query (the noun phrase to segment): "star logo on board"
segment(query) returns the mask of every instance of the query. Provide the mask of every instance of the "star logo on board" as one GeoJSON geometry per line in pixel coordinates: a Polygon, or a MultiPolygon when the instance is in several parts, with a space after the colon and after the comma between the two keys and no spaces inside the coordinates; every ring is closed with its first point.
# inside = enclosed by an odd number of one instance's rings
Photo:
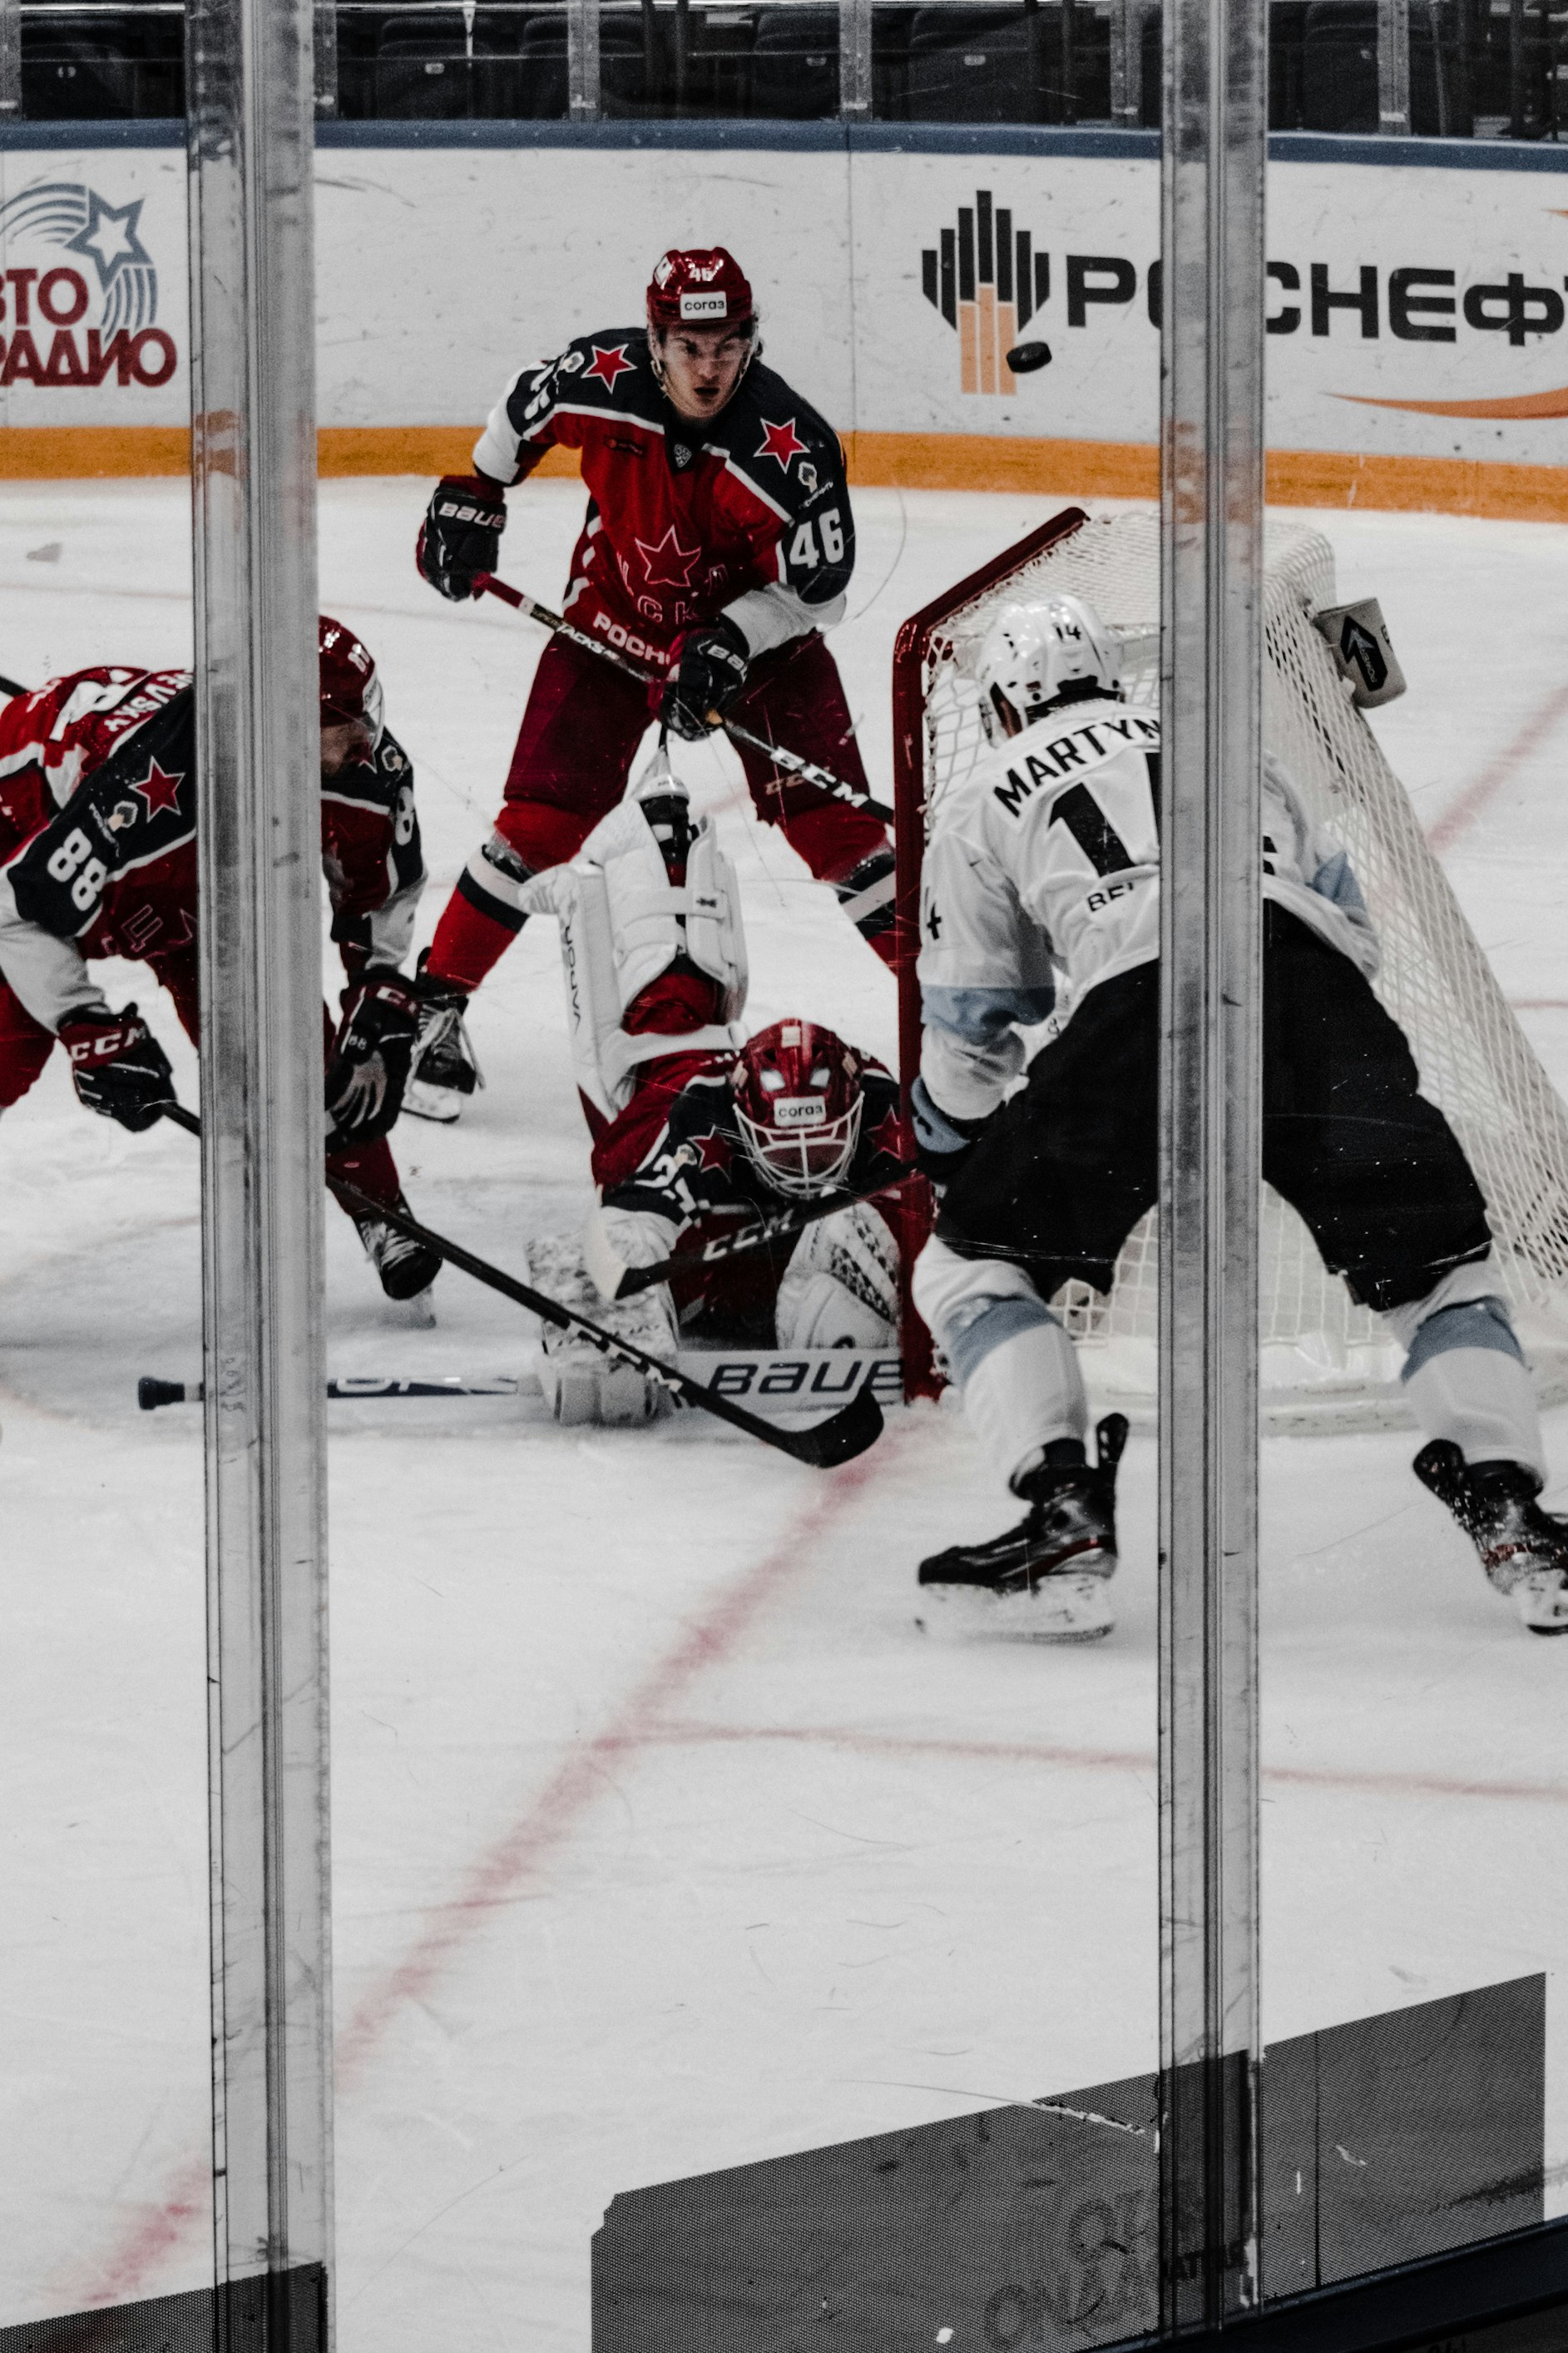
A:
{"type": "Polygon", "coordinates": [[[626,345],[623,343],[606,347],[594,346],[592,358],[584,372],[584,382],[594,378],[602,382],[609,391],[613,391],[620,375],[632,372],[634,364],[626,357],[626,345]]]}
{"type": "Polygon", "coordinates": [[[154,756],[146,777],[131,785],[131,790],[142,796],[145,803],[147,816],[151,818],[163,810],[177,811],[179,805],[179,786],[184,781],[184,772],[170,774],[163,770],[154,756]]]}
{"type": "Polygon", "coordinates": [[[794,418],[782,424],[774,424],[763,419],[763,441],[755,454],[758,458],[770,457],[777,460],[786,474],[793,460],[805,452],[807,446],[795,433],[794,418]]]}
{"type": "Polygon", "coordinates": [[[700,543],[687,551],[679,541],[676,526],[672,523],[658,542],[650,544],[637,539],[635,543],[643,564],[647,585],[690,588],[692,568],[701,555],[700,543]]]}
{"type": "Polygon", "coordinates": [[[732,1159],[734,1147],[733,1138],[721,1130],[715,1128],[703,1134],[691,1137],[689,1141],[697,1152],[700,1173],[713,1169],[723,1170],[729,1167],[732,1159]]]}
{"type": "Polygon", "coordinates": [[[109,205],[95,191],[88,191],[89,222],[67,242],[66,248],[90,256],[95,265],[100,287],[106,291],[124,267],[133,264],[151,265],[151,258],[138,237],[138,224],[145,199],[140,197],[119,208],[109,205]]]}

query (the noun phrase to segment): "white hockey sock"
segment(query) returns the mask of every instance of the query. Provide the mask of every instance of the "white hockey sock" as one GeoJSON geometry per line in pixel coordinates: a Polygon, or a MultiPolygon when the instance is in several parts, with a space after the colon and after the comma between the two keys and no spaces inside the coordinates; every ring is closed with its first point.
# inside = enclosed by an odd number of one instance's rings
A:
{"type": "Polygon", "coordinates": [[[1497,1348],[1458,1346],[1432,1353],[1405,1379],[1406,1395],[1426,1439],[1448,1439],[1458,1445],[1468,1461],[1507,1460],[1521,1462],[1543,1477],[1545,1469],[1533,1383],[1525,1366],[1516,1356],[1497,1348]]]}
{"type": "Polygon", "coordinates": [[[1089,1404],[1073,1345],[1063,1326],[1054,1318],[1026,1323],[982,1354],[963,1380],[963,1403],[971,1425],[1010,1487],[1040,1461],[1047,1444],[1063,1439],[1085,1440],[1089,1420],[1089,1404]]]}

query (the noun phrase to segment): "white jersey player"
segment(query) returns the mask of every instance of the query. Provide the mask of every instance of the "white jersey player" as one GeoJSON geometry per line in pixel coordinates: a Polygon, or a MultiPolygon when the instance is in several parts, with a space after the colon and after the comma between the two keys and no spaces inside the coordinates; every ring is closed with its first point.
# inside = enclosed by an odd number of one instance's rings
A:
{"type": "MultiPolygon", "coordinates": [[[[1026,1631],[1070,1640],[1110,1630],[1108,1580],[1116,1567],[1113,1481],[1126,1424],[1115,1415],[1099,1426],[1097,1466],[1087,1461],[1088,1405],[1072,1343],[1048,1302],[1071,1279],[1108,1292],[1122,1241],[1157,1197],[1159,725],[1121,701],[1114,641],[1089,605],[1065,596],[1005,609],[984,641],[977,670],[994,747],[936,810],[922,879],[922,1060],[913,1098],[923,1165],[947,1188],[935,1230],[914,1271],[914,1297],[961,1388],[969,1417],[1028,1516],[1008,1535],[924,1561],[921,1586],[977,1599],[1026,1631]],[[1007,1102],[1026,1054],[1019,1026],[1043,1021],[1065,982],[1069,1017],[1007,1102]]],[[[1263,1175],[1302,1215],[1325,1260],[1405,1345],[1405,1394],[1428,1438],[1414,1467],[1475,1542],[1489,1577],[1535,1631],[1568,1631],[1568,1526],[1539,1510],[1542,1457],[1533,1388],[1504,1302],[1481,1193],[1446,1118],[1421,1092],[1407,1042],[1370,988],[1379,947],[1344,850],[1312,818],[1283,765],[1265,759],[1263,1175]]]]}

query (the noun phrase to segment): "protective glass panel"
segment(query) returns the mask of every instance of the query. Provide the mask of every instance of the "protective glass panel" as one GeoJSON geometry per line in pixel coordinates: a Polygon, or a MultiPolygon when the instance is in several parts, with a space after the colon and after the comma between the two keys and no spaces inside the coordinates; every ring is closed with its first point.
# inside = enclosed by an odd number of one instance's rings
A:
{"type": "MultiPolygon", "coordinates": [[[[1541,417],[1556,397],[1562,273],[1549,195],[1497,145],[1468,155],[1404,145],[1335,164],[1281,145],[1268,176],[1270,517],[1265,734],[1289,783],[1266,801],[1262,1452],[1261,1673],[1265,2285],[1272,2297],[1507,2232],[1559,2211],[1567,2116],[1557,2021],[1564,1926],[1560,1874],[1542,1867],[1563,1792],[1551,1768],[1563,1667],[1563,1535],[1552,1510],[1560,1468],[1568,1156],[1552,876],[1563,828],[1554,797],[1554,649],[1564,597],[1563,522],[1541,417]]],[[[1430,131],[1435,105],[1481,109],[1482,53],[1456,51],[1412,9],[1405,54],[1374,41],[1360,83],[1430,131]]],[[[1310,24],[1306,90],[1321,69],[1310,24]]]]}
{"type": "MultiPolygon", "coordinates": [[[[1146,278],[1156,219],[1152,166],[1115,263],[1092,212],[1115,160],[975,152],[962,125],[900,153],[700,138],[671,121],[538,147],[342,125],[320,144],[321,404],[329,462],[389,470],[321,481],[321,604],[373,656],[428,878],[399,959],[426,959],[419,1067],[385,1150],[417,1221],[526,1288],[523,1302],[454,1265],[383,1257],[412,1303],[388,1306],[345,1219],[329,1223],[340,2327],[353,2342],[423,2346],[451,2316],[552,2348],[757,2342],[831,2311],[886,2313],[916,2342],[1020,2341],[1047,2316],[1109,2343],[1153,2315],[1156,1873],[1152,1443],[1144,1419],[1122,1471],[1127,1580],[1110,1579],[1105,1520],[1073,1533],[1082,1481],[1048,1481],[1054,1587],[1029,1594],[1029,1563],[918,1585],[921,1563],[1020,1528],[1031,1503],[1007,1487],[1058,1434],[1049,1413],[993,1433],[939,1387],[907,1284],[932,1209],[900,1120],[920,1064],[914,970],[926,827],[983,753],[977,622],[1022,593],[1039,533],[1079,484],[1052,430],[1042,306],[1056,305],[1079,438],[1125,440],[1147,479],[1158,366],[1146,278]],[[730,400],[684,414],[654,379],[640,323],[660,252],[717,242],[744,269],[767,339],[730,400]],[[671,1411],[658,1378],[539,1320],[537,1292],[712,1391],[671,1411]],[[680,636],[694,643],[663,765],[653,712],[680,636]],[[496,575],[538,611],[488,592],[445,603],[412,560],[422,517],[426,568],[453,586],[496,575]],[[1112,422],[1083,389],[1124,354],[1126,413],[1112,422]],[[967,237],[972,278],[942,303],[942,252],[967,237]],[[677,1277],[622,1285],[682,1250],[677,1277]],[[742,1075],[735,1045],[773,1032],[742,1075]]],[[[992,1053],[981,1030],[946,1109],[976,1123],[1013,1088],[1051,1004],[1033,934],[992,1053]]],[[[657,284],[689,410],[704,335],[746,313],[738,279],[703,253],[657,284]]],[[[941,1312],[967,1364],[1060,1330],[999,1258],[996,1276],[941,1312]]],[[[1145,685],[1156,591],[1114,616],[1145,685]]]]}
{"type": "Polygon", "coordinates": [[[155,1114],[136,1118],[136,1090],[165,1054],[178,1097],[196,1103],[194,809],[189,697],[178,691],[192,649],[188,486],[183,480],[89,479],[110,448],[130,450],[187,396],[184,159],[173,152],[102,152],[88,137],[69,147],[4,154],[0,260],[6,272],[6,471],[78,478],[7,480],[0,494],[0,575],[6,628],[0,730],[0,854],[7,863],[5,944],[0,950],[0,1379],[5,1398],[0,1460],[7,1630],[0,1726],[7,1822],[0,2079],[4,2080],[0,2340],[35,2341],[42,2319],[172,2294],[170,2343],[210,2328],[212,2276],[205,1644],[200,1413],[139,1411],[140,1376],[199,1382],[201,1366],[200,1161],[196,1143],[155,1114]],[[140,754],[141,725],[159,731],[160,761],[140,754]]]}

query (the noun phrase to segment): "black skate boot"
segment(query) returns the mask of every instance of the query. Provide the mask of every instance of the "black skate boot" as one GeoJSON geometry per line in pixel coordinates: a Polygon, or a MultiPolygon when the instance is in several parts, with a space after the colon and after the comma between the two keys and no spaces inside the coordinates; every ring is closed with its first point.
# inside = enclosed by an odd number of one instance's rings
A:
{"type": "Polygon", "coordinates": [[[933,1598],[965,1608],[973,1621],[993,1630],[1058,1641],[1089,1641],[1106,1635],[1114,1624],[1108,1583],[1116,1567],[1115,1476],[1129,1430],[1125,1417],[1112,1413],[1096,1426],[1098,1464],[1090,1468],[1076,1441],[1058,1441],[1047,1450],[1047,1461],[1019,1482],[1018,1493],[1031,1505],[1026,1519],[1013,1530],[984,1543],[956,1546],[923,1560],[919,1569],[919,1585],[933,1598]]]}
{"type": "Polygon", "coordinates": [[[1544,1635],[1568,1632],[1568,1521],[1542,1511],[1535,1500],[1542,1483],[1533,1471],[1509,1459],[1468,1464],[1458,1444],[1434,1440],[1416,1455],[1412,1467],[1419,1480],[1442,1502],[1474,1544],[1491,1584],[1510,1599],[1527,1629],[1544,1635]]]}
{"type": "MultiPolygon", "coordinates": [[[[385,1297],[405,1303],[429,1290],[443,1263],[438,1254],[426,1244],[401,1233],[381,1219],[356,1216],[353,1220],[368,1258],[376,1270],[385,1297]]],[[[406,1201],[400,1193],[395,1207],[405,1214],[411,1214],[406,1201]]]]}
{"type": "Polygon", "coordinates": [[[465,1099],[484,1084],[463,1020],[469,992],[427,975],[428,950],[419,956],[415,989],[419,1004],[418,1027],[403,1109],[422,1119],[448,1124],[458,1118],[465,1099]]]}

